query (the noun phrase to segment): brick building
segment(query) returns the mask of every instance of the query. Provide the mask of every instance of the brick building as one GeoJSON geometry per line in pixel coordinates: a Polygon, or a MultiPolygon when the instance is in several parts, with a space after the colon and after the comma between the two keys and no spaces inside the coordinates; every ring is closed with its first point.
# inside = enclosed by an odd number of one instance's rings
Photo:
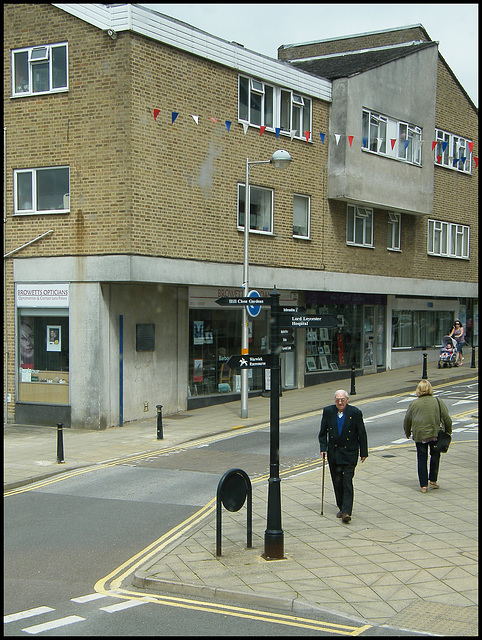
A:
{"type": "MultiPolygon", "coordinates": [[[[8,4],[4,6],[5,284],[5,419],[26,424],[55,424],[97,429],[155,415],[157,403],[168,413],[239,396],[240,372],[225,369],[226,359],[240,350],[241,313],[217,306],[217,297],[242,295],[246,162],[268,164],[250,167],[249,285],[264,296],[276,285],[283,301],[339,316],[336,329],[295,330],[295,348],[282,354],[282,378],[284,389],[316,383],[325,376],[346,377],[352,365],[364,373],[421,361],[422,346],[436,359],[441,337],[457,314],[475,321],[477,213],[476,172],[472,156],[477,156],[476,111],[427,36],[424,48],[361,72],[359,85],[257,54],[138,5],[58,4],[8,4]],[[371,171],[362,161],[388,161],[360,148],[362,117],[342,95],[347,88],[370,111],[379,105],[365,103],[363,93],[375,74],[415,57],[433,77],[412,108],[431,141],[437,129],[475,144],[469,156],[470,171],[438,167],[431,149],[421,151],[423,163],[401,158],[355,198],[371,171]],[[470,228],[470,251],[458,261],[427,252],[427,218],[470,228]],[[287,150],[292,158],[289,168],[279,172],[267,162],[277,149],[287,150]],[[444,100],[465,101],[454,123],[451,109],[438,104],[439,87],[444,100]],[[431,333],[419,334],[423,344],[414,344],[413,331],[429,321],[431,333]],[[446,188],[456,209],[447,210],[446,188]],[[429,85],[437,88],[437,100],[427,94],[429,85]],[[355,121],[358,128],[351,144],[348,137],[355,121]],[[454,265],[464,275],[453,280],[454,265]],[[409,180],[413,193],[404,195],[409,180]]],[[[269,315],[264,311],[250,319],[250,352],[269,352],[269,315]]],[[[251,393],[260,393],[267,383],[262,372],[253,370],[249,380],[251,393]]]]}

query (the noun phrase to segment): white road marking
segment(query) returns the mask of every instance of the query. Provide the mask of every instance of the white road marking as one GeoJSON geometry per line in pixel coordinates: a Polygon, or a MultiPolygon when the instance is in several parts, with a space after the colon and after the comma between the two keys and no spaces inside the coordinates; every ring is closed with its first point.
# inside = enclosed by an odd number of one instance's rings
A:
{"type": "Polygon", "coordinates": [[[4,623],[7,623],[24,619],[45,613],[55,610],[47,606],[43,606],[27,610],[22,611],[4,616],[4,623]]]}
{"type": "Polygon", "coordinates": [[[21,630],[30,634],[36,634],[51,630],[60,627],[72,624],[76,622],[84,621],[86,619],[78,616],[69,616],[63,618],[25,628],[21,630]]]}
{"type": "Polygon", "coordinates": [[[105,612],[112,613],[140,605],[147,604],[147,601],[131,600],[126,600],[126,601],[100,608],[100,610],[105,612]]]}
{"type": "Polygon", "coordinates": [[[71,599],[72,602],[80,603],[84,603],[103,598],[107,597],[105,596],[107,595],[100,593],[94,593],[71,599]]]}
{"type": "Polygon", "coordinates": [[[370,417],[366,418],[364,416],[364,422],[366,423],[375,420],[379,418],[386,417],[392,415],[394,415],[400,413],[405,412],[405,409],[396,409],[391,411],[390,411],[370,417]]]}

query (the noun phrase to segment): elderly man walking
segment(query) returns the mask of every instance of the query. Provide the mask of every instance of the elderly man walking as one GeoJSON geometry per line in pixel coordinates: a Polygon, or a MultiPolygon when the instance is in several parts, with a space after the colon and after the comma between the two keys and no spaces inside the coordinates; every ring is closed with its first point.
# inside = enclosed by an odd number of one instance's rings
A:
{"type": "Polygon", "coordinates": [[[362,413],[359,409],[348,404],[349,396],[348,392],[344,390],[338,390],[335,394],[335,404],[324,408],[323,411],[319,435],[320,451],[322,458],[327,455],[338,509],[337,517],[342,519],[343,523],[350,523],[353,505],[353,478],[359,455],[362,463],[368,456],[368,447],[367,436],[362,413]]]}

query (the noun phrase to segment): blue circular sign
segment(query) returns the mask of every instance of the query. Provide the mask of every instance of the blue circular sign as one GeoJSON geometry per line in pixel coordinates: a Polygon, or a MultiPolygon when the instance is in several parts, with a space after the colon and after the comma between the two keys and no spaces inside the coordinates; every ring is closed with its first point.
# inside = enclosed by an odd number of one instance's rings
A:
{"type": "MultiPolygon", "coordinates": [[[[259,314],[261,310],[261,305],[248,305],[247,308],[248,314],[252,317],[257,317],[259,314]]],[[[259,298],[261,297],[257,291],[253,290],[249,292],[248,297],[255,299],[255,298],[259,298]]]]}

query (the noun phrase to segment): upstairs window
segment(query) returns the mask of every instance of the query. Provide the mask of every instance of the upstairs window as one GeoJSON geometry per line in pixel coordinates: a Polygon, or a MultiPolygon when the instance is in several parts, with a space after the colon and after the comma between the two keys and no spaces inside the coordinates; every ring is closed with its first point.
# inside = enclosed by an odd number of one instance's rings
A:
{"type": "Polygon", "coordinates": [[[310,232],[310,198],[306,196],[294,195],[293,198],[293,236],[301,238],[309,238],[310,232]]]}
{"type": "Polygon", "coordinates": [[[422,131],[421,127],[380,114],[367,109],[362,109],[362,149],[384,156],[421,166],[422,162],[421,153],[422,131]]]}
{"type": "Polygon", "coordinates": [[[287,89],[283,89],[255,79],[239,76],[239,87],[238,116],[240,121],[259,127],[263,126],[273,131],[278,128],[283,132],[305,140],[305,131],[311,131],[312,103],[311,99],[287,89]]]}
{"type": "Polygon", "coordinates": [[[436,128],[435,136],[436,144],[434,151],[434,158],[435,164],[441,166],[469,174],[471,173],[471,164],[473,143],[467,139],[436,128]]]}
{"type": "Polygon", "coordinates": [[[12,96],[26,96],[44,93],[50,93],[68,90],[67,55],[67,43],[37,46],[12,51],[12,96]]]}
{"type": "MultiPolygon", "coordinates": [[[[249,185],[250,201],[250,225],[249,230],[257,232],[272,233],[273,229],[273,190],[249,185]]],[[[245,184],[238,184],[238,229],[244,229],[245,213],[245,184]]]]}
{"type": "Polygon", "coordinates": [[[63,213],[70,211],[70,185],[69,167],[50,167],[46,168],[14,170],[14,214],[63,213]]]}
{"type": "Polygon", "coordinates": [[[469,226],[435,220],[428,220],[428,247],[427,251],[429,255],[466,259],[469,259],[469,226]]]}
{"type": "Polygon", "coordinates": [[[400,240],[401,234],[401,215],[394,213],[388,213],[388,228],[387,249],[395,251],[401,251],[401,244],[400,240]]]}
{"type": "Polygon", "coordinates": [[[360,207],[352,205],[348,205],[347,210],[347,237],[346,241],[348,245],[353,245],[365,247],[373,247],[373,210],[369,208],[360,207]]]}

